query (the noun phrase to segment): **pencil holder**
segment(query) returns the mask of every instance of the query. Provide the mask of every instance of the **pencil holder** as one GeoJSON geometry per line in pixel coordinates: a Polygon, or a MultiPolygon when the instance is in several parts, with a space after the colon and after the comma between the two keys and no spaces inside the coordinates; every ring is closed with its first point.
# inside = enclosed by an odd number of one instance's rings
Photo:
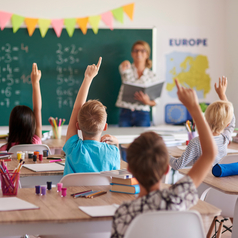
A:
{"type": "Polygon", "coordinates": [[[19,173],[14,173],[13,171],[9,170],[8,173],[1,173],[1,181],[2,191],[3,195],[12,196],[16,196],[18,191],[19,181],[19,173]]]}
{"type": "Polygon", "coordinates": [[[188,132],[188,139],[189,141],[198,136],[197,132],[195,131],[191,132],[188,132]]]}

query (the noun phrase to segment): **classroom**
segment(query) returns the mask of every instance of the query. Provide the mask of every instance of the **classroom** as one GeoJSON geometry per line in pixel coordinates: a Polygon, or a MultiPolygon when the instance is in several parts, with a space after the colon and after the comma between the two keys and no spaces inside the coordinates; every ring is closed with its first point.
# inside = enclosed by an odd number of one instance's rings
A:
{"type": "MultiPolygon", "coordinates": [[[[25,211],[0,211],[0,232],[0,237],[110,237],[112,224],[112,215],[92,216],[88,215],[87,206],[111,206],[135,199],[135,195],[109,192],[111,180],[104,178],[102,185],[98,182],[94,190],[108,192],[96,199],[78,199],[64,200],[80,191],[91,190],[93,182],[69,184],[66,197],[58,197],[57,186],[63,176],[63,170],[58,159],[62,159],[63,153],[62,149],[65,144],[70,117],[79,88],[83,83],[84,73],[88,65],[97,64],[99,57],[102,57],[101,67],[89,90],[88,99],[97,99],[106,105],[108,129],[102,135],[110,134],[116,137],[120,148],[120,169],[127,169],[126,152],[130,143],[142,133],[151,130],[161,135],[165,142],[169,155],[179,158],[183,154],[188,135],[183,122],[192,119],[186,108],[178,97],[174,78],[181,80],[183,86],[195,89],[199,103],[208,105],[220,99],[213,86],[223,76],[227,77],[226,97],[233,104],[235,117],[238,117],[236,94],[238,71],[236,65],[238,61],[237,46],[238,34],[236,30],[238,0],[179,0],[133,0],[109,1],[83,0],[42,0],[38,2],[26,0],[0,1],[0,74],[0,135],[7,134],[9,130],[9,119],[12,108],[18,104],[33,107],[32,98],[31,73],[33,62],[37,63],[41,76],[40,84],[42,97],[42,128],[47,138],[41,142],[50,148],[51,160],[42,159],[50,164],[46,171],[35,170],[35,163],[27,163],[21,168],[20,183],[17,197],[34,205],[25,211]],[[119,66],[122,61],[129,60],[132,64],[131,47],[138,40],[147,41],[151,49],[152,70],[159,82],[164,82],[159,96],[150,109],[151,128],[135,127],[126,128],[118,127],[120,110],[116,105],[121,85],[119,66]],[[50,180],[53,185],[52,190],[47,192],[45,197],[35,195],[35,185],[45,184],[50,180]],[[42,25],[40,33],[38,20],[36,24],[30,23],[34,19],[61,20],[62,25],[42,25]],[[62,118],[60,133],[55,131],[49,121],[49,117],[62,118]],[[16,14],[15,23],[9,18],[2,27],[1,12],[16,14]],[[85,27],[80,29],[82,21],[76,20],[88,17],[85,27]],[[58,163],[49,163],[55,159],[58,163]],[[53,136],[60,139],[49,139],[53,136]]],[[[221,221],[217,237],[228,238],[238,237],[238,202],[237,175],[221,178],[213,177],[211,170],[198,189],[200,200],[190,209],[200,214],[203,232],[207,235],[214,217],[221,221]],[[216,189],[214,203],[200,197],[206,189],[211,187],[216,189]],[[222,203],[233,204],[232,209],[225,213],[227,207],[222,203]],[[221,234],[218,234],[232,225],[234,219],[233,228],[221,234]],[[229,216],[232,220],[224,220],[229,216]]],[[[176,182],[190,171],[187,167],[177,171],[171,170],[163,181],[165,187],[176,182]]],[[[227,147],[231,161],[223,164],[238,162],[238,145],[235,140],[227,147]]],[[[18,164],[16,158],[7,164],[9,170],[14,170],[18,164]]],[[[102,180],[96,175],[88,176],[85,180],[102,180]]],[[[0,146],[6,143],[1,137],[0,146]]],[[[236,128],[231,137],[236,137],[236,128]]],[[[173,219],[180,219],[174,214],[173,219]]],[[[165,231],[160,231],[164,238],[165,231]]],[[[33,146],[31,151],[38,150],[33,146]]]]}

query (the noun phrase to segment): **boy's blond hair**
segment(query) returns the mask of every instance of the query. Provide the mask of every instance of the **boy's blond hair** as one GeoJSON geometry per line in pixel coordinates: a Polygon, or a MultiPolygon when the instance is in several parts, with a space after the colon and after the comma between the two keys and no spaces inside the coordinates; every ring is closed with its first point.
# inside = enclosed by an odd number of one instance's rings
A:
{"type": "Polygon", "coordinates": [[[106,108],[102,103],[97,100],[89,100],[83,105],[78,114],[77,121],[78,119],[79,126],[83,133],[88,136],[92,137],[102,132],[105,126],[107,118],[106,108]]]}
{"type": "Polygon", "coordinates": [[[224,101],[220,100],[214,102],[208,106],[205,112],[205,117],[211,129],[212,133],[221,133],[227,126],[231,121],[233,116],[234,110],[232,103],[228,101],[224,101]]]}
{"type": "Polygon", "coordinates": [[[134,140],[127,150],[127,157],[128,165],[130,170],[133,175],[144,188],[149,192],[151,187],[152,186],[161,180],[162,176],[166,173],[168,167],[169,161],[169,156],[167,148],[162,138],[157,134],[153,132],[144,132],[139,137],[134,140]]]}

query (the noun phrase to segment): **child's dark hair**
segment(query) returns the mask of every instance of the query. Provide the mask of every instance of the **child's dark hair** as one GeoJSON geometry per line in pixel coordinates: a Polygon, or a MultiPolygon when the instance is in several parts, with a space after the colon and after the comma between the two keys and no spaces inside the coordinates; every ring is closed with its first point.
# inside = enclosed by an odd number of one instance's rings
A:
{"type": "Polygon", "coordinates": [[[32,143],[32,139],[35,133],[36,126],[35,117],[33,112],[29,107],[25,106],[15,106],[12,110],[10,115],[9,122],[9,135],[8,139],[7,150],[9,150],[12,144],[12,143],[25,144],[30,144],[32,143]]]}
{"type": "Polygon", "coordinates": [[[141,134],[138,138],[136,138],[133,142],[128,148],[127,153],[127,157],[128,165],[130,170],[133,175],[144,188],[149,192],[151,187],[159,181],[161,180],[162,176],[166,173],[169,161],[169,155],[165,144],[162,138],[157,134],[153,132],[146,132],[141,134]]]}

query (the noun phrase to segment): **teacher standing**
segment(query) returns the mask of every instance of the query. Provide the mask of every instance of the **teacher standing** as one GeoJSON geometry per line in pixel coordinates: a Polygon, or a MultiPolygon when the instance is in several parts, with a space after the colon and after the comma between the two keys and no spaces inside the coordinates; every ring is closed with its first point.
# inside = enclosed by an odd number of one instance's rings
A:
{"type": "Polygon", "coordinates": [[[121,108],[120,112],[119,121],[119,127],[130,127],[134,126],[145,127],[150,127],[150,106],[155,106],[156,104],[154,100],[150,100],[149,96],[141,91],[135,93],[134,97],[138,102],[133,103],[127,102],[122,100],[123,96],[124,87],[123,83],[131,83],[140,84],[143,86],[147,83],[153,82],[157,80],[154,73],[150,69],[152,66],[152,62],[150,59],[150,54],[151,50],[149,44],[144,41],[137,41],[132,45],[131,55],[133,59],[133,64],[126,60],[121,63],[119,67],[119,71],[121,75],[122,83],[116,104],[116,106],[121,108]]]}

